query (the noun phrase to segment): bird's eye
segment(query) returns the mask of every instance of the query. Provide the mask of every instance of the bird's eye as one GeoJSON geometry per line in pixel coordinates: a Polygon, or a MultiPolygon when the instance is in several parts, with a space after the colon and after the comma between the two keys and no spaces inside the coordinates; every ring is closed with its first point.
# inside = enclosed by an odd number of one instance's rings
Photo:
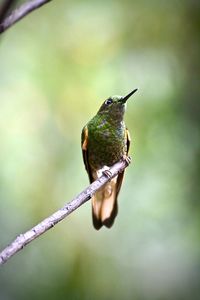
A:
{"type": "Polygon", "coordinates": [[[112,99],[110,98],[106,100],[105,103],[107,105],[109,105],[113,103],[112,99]]]}

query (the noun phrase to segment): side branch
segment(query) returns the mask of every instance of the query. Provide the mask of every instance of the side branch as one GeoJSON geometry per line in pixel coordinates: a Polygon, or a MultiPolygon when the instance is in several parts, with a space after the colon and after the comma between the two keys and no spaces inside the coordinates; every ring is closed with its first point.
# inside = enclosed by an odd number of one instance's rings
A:
{"type": "Polygon", "coordinates": [[[2,33],[17,22],[33,11],[37,9],[47,3],[53,0],[32,0],[28,2],[23,4],[18,8],[17,8],[7,17],[1,22],[0,27],[0,34],[2,33]]]}
{"type": "MultiPolygon", "coordinates": [[[[41,235],[68,216],[71,213],[79,207],[90,199],[97,190],[101,188],[104,184],[110,180],[106,175],[102,175],[100,178],[95,181],[84,190],[70,202],[47,218],[23,234],[21,234],[9,245],[0,253],[0,265],[4,264],[10,258],[32,241],[41,235]]],[[[119,173],[123,171],[128,165],[126,160],[121,160],[115,164],[109,169],[111,173],[111,178],[115,177],[119,173]]]]}
{"type": "Polygon", "coordinates": [[[2,22],[5,18],[8,12],[14,4],[17,1],[15,0],[6,0],[2,1],[2,2],[0,6],[0,25],[2,22]]]}

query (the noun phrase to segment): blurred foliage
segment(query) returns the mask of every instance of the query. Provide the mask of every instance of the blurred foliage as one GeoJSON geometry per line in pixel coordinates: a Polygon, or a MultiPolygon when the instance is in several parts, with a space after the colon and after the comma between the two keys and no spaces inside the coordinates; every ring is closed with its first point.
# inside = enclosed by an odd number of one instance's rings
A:
{"type": "Polygon", "coordinates": [[[2,35],[0,42],[0,165],[0,248],[4,247],[18,234],[25,231],[59,208],[82,190],[89,183],[82,161],[80,146],[80,135],[82,127],[94,115],[104,99],[113,94],[125,94],[137,86],[140,90],[128,104],[126,122],[132,136],[131,154],[133,162],[126,172],[126,176],[119,199],[119,214],[111,230],[103,229],[97,233],[92,227],[90,202],[86,204],[75,212],[66,220],[33,243],[9,261],[0,271],[0,299],[132,299],[136,300],[177,299],[198,299],[200,295],[200,204],[199,200],[200,160],[200,132],[199,128],[200,110],[199,102],[200,92],[199,76],[200,30],[200,2],[196,0],[90,1],[67,1],[61,0],[52,2],[31,14],[2,35]]]}

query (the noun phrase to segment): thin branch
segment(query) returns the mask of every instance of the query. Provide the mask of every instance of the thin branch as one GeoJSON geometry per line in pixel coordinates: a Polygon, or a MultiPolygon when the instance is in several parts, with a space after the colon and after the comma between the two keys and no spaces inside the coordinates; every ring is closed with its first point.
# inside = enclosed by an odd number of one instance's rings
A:
{"type": "MultiPolygon", "coordinates": [[[[110,180],[104,173],[100,178],[95,181],[84,190],[70,202],[60,209],[26,232],[17,236],[15,240],[4,249],[0,254],[0,265],[4,264],[10,258],[32,241],[44,233],[66,217],[79,207],[90,199],[91,199],[92,195],[107,182],[110,180]]],[[[125,160],[121,160],[115,164],[109,169],[111,173],[111,178],[115,177],[119,173],[123,171],[128,165],[125,160]]]]}
{"type": "Polygon", "coordinates": [[[0,25],[6,16],[8,12],[14,4],[17,1],[15,0],[4,0],[0,6],[0,25]]]}
{"type": "Polygon", "coordinates": [[[2,33],[17,22],[33,11],[39,8],[45,4],[53,0],[32,0],[28,2],[23,4],[18,8],[17,8],[7,17],[1,22],[0,27],[0,34],[2,33]]]}

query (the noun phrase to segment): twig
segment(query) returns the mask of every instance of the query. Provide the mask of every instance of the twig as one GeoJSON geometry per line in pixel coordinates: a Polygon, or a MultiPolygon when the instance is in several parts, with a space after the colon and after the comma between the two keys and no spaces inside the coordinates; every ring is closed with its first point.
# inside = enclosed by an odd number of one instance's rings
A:
{"type": "MultiPolygon", "coordinates": [[[[50,216],[23,234],[21,234],[9,245],[0,253],[0,265],[4,264],[10,258],[32,241],[44,233],[66,217],[75,210],[91,198],[93,194],[107,182],[110,180],[104,173],[100,178],[95,181],[84,190],[76,197],[70,202],[50,216]]],[[[110,168],[111,178],[115,177],[119,173],[123,171],[128,165],[125,160],[121,160],[115,164],[110,168]]]]}
{"type": "Polygon", "coordinates": [[[0,27],[0,34],[2,33],[17,22],[33,11],[37,9],[47,3],[53,0],[32,0],[28,2],[23,4],[18,8],[17,8],[7,17],[1,22],[0,27]]]}
{"type": "Polygon", "coordinates": [[[6,16],[8,12],[14,4],[17,1],[15,0],[5,0],[1,3],[0,8],[0,25],[6,16]]]}

